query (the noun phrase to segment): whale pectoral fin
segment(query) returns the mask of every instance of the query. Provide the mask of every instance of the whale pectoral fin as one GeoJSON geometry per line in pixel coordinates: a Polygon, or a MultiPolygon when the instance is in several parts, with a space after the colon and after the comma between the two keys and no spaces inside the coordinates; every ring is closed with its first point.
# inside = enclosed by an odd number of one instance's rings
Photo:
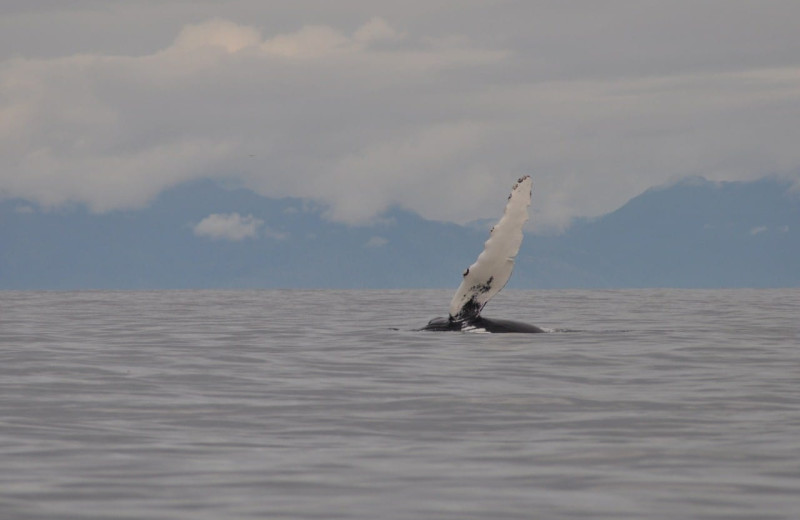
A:
{"type": "Polygon", "coordinates": [[[484,245],[484,249],[473,264],[463,272],[463,279],[450,304],[450,316],[457,321],[475,319],[488,301],[506,285],[513,271],[514,261],[522,243],[523,235],[522,229],[528,218],[528,210],[531,200],[532,181],[528,175],[519,179],[513,187],[502,217],[490,232],[490,236],[484,245]]]}

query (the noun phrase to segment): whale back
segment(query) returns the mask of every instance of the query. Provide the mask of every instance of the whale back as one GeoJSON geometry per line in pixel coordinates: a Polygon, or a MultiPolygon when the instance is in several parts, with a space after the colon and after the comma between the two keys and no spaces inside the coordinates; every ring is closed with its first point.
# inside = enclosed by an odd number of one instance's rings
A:
{"type": "Polygon", "coordinates": [[[528,175],[518,180],[512,189],[502,217],[490,232],[490,236],[484,245],[484,249],[473,264],[465,270],[462,282],[450,303],[450,319],[458,322],[475,320],[487,302],[505,286],[512,274],[515,258],[520,248],[523,238],[523,227],[528,218],[528,208],[531,202],[532,180],[528,175]]]}
{"type": "Polygon", "coordinates": [[[496,319],[491,319],[478,316],[477,318],[463,321],[457,321],[453,320],[448,317],[438,317],[430,320],[426,326],[418,330],[425,331],[436,331],[440,332],[451,331],[478,332],[501,333],[542,333],[546,331],[539,327],[525,323],[510,320],[496,319]]]}

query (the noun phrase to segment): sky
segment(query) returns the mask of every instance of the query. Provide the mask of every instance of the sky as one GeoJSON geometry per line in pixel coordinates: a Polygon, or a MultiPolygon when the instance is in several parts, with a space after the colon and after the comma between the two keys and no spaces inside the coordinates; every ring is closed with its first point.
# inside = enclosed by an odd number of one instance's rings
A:
{"type": "MultiPolygon", "coordinates": [[[[528,230],[547,233],[563,230],[574,217],[605,214],[650,187],[697,175],[713,180],[750,180],[773,174],[800,184],[800,1],[668,0],[544,1],[456,0],[226,1],[4,0],[0,5],[0,198],[23,197],[47,211],[84,204],[96,213],[146,207],[164,190],[195,179],[213,179],[270,197],[303,197],[323,204],[331,221],[359,224],[374,223],[387,208],[402,207],[432,219],[462,223],[497,216],[515,179],[529,173],[534,179],[534,196],[528,230]]],[[[211,237],[233,227],[254,234],[264,223],[236,217],[210,219],[194,231],[211,237]]]]}

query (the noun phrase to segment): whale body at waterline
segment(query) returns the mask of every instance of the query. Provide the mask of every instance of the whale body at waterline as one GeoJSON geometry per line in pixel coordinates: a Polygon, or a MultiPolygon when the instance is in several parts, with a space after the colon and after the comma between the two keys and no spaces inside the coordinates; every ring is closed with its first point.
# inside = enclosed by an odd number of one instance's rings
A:
{"type": "Polygon", "coordinates": [[[460,322],[453,320],[449,317],[438,317],[433,319],[424,327],[419,330],[430,331],[449,331],[503,333],[539,333],[546,332],[542,328],[522,322],[510,320],[486,318],[479,316],[477,318],[460,322]]]}
{"type": "Polygon", "coordinates": [[[491,230],[489,239],[485,242],[483,251],[472,265],[464,271],[462,282],[451,301],[448,316],[432,319],[421,331],[449,331],[507,333],[539,333],[545,331],[539,327],[516,321],[484,318],[480,314],[486,303],[506,285],[512,273],[515,259],[523,239],[523,227],[528,218],[528,208],[531,202],[532,182],[530,176],[524,176],[515,183],[509,196],[503,216],[491,230]]]}

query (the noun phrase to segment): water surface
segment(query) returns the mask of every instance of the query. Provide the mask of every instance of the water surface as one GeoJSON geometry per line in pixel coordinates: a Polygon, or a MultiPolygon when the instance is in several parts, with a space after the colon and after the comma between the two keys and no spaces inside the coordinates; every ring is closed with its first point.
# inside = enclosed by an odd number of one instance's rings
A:
{"type": "Polygon", "coordinates": [[[0,517],[19,519],[218,519],[222,518],[351,519],[680,519],[795,519],[800,509],[800,290],[503,291],[487,307],[485,315],[531,322],[558,332],[534,335],[413,332],[431,318],[446,312],[452,291],[166,291],[144,292],[0,292],[0,517]]]}

